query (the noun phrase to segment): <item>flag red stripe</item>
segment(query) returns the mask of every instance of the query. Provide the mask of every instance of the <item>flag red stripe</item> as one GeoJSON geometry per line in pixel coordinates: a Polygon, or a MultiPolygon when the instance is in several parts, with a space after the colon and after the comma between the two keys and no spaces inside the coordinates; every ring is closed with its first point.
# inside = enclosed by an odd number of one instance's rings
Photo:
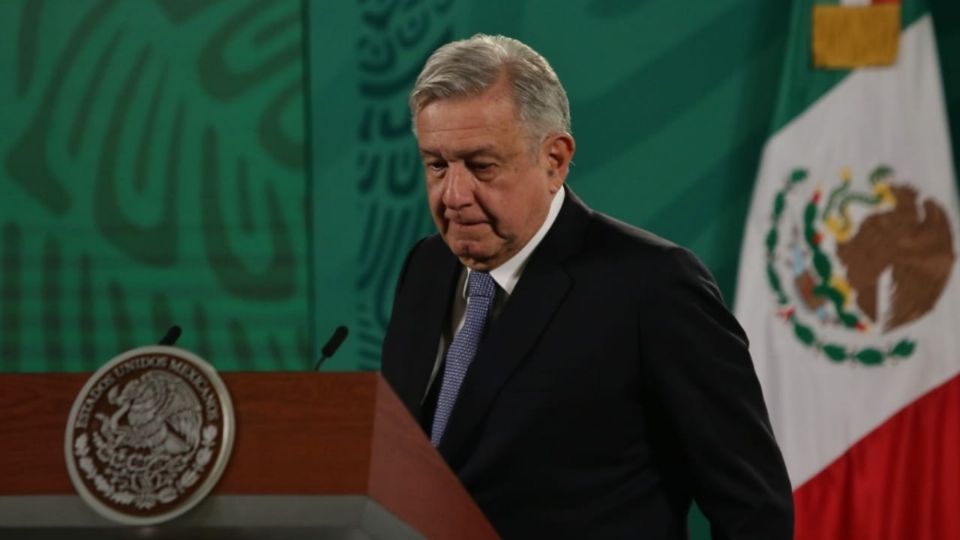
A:
{"type": "Polygon", "coordinates": [[[931,539],[960,538],[960,375],[922,396],[858,442],[832,464],[795,490],[796,522],[796,540],[830,540],[931,539]]]}

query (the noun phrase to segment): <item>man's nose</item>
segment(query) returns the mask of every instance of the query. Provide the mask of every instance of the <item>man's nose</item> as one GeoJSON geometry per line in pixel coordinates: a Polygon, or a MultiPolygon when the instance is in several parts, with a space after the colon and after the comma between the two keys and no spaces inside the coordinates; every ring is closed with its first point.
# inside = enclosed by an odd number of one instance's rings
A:
{"type": "Polygon", "coordinates": [[[473,178],[469,169],[461,162],[452,162],[448,166],[445,189],[443,195],[443,203],[447,208],[456,209],[468,206],[473,200],[473,178]]]}

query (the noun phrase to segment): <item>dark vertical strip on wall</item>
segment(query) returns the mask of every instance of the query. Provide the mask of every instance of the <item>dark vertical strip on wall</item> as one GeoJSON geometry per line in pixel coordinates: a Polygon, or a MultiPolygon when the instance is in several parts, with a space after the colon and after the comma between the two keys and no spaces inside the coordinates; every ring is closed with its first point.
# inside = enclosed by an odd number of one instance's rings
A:
{"type": "Polygon", "coordinates": [[[42,277],[43,329],[44,341],[43,345],[47,362],[47,371],[62,371],[64,366],[63,329],[61,317],[61,305],[62,257],[60,244],[55,238],[48,238],[44,244],[42,277]]]}
{"type": "Polygon", "coordinates": [[[251,234],[255,232],[254,215],[250,192],[252,188],[249,176],[249,167],[246,159],[237,159],[237,174],[236,183],[237,207],[239,215],[240,227],[241,231],[246,234],[251,234]]]}
{"type": "Polygon", "coordinates": [[[118,354],[134,347],[134,343],[132,325],[127,304],[126,295],[121,286],[115,282],[111,282],[109,286],[109,298],[112,316],[112,320],[117,342],[117,349],[111,354],[118,354]]]}
{"type": "Polygon", "coordinates": [[[23,9],[19,25],[18,46],[17,81],[17,95],[21,98],[25,96],[31,84],[34,67],[37,61],[37,45],[39,33],[40,16],[45,3],[41,0],[23,2],[23,9]]]}
{"type": "Polygon", "coordinates": [[[379,200],[373,199],[362,207],[360,213],[364,223],[358,250],[358,265],[362,269],[357,274],[355,285],[358,291],[365,288],[372,276],[373,270],[370,264],[364,264],[368,258],[372,257],[371,252],[373,239],[381,213],[379,210],[379,200]]]}
{"type": "MultiPolygon", "coordinates": [[[[157,266],[167,266],[175,261],[178,236],[174,215],[175,184],[164,185],[163,207],[164,211],[161,220],[153,226],[142,226],[133,221],[124,213],[119,186],[127,177],[120,178],[117,170],[120,157],[124,152],[124,127],[147,65],[152,57],[151,48],[144,45],[133,66],[127,72],[123,85],[110,114],[108,125],[100,151],[97,166],[94,202],[94,222],[102,236],[123,252],[141,263],[157,266]]],[[[159,93],[164,81],[162,75],[158,83],[152,107],[158,107],[159,93]]]]}
{"type": "Polygon", "coordinates": [[[939,50],[940,64],[949,125],[951,130],[951,136],[955,174],[960,183],[960,3],[955,0],[931,0],[930,6],[934,21],[937,43],[939,50]]]}
{"type": "Polygon", "coordinates": [[[264,185],[264,198],[267,216],[263,221],[270,227],[273,255],[266,269],[260,272],[250,271],[241,256],[233,250],[229,237],[230,228],[224,210],[229,205],[220,186],[231,181],[221,176],[219,170],[219,141],[215,130],[210,126],[204,131],[203,146],[201,194],[202,200],[209,202],[202,214],[204,242],[210,267],[225,289],[239,297],[261,300],[278,300],[292,297],[296,291],[295,261],[292,236],[287,230],[277,190],[268,185],[264,185]]]}
{"type": "Polygon", "coordinates": [[[80,277],[78,293],[79,297],[79,311],[78,315],[80,336],[80,364],[83,370],[93,370],[106,359],[96,358],[96,339],[94,291],[91,260],[89,255],[82,255],[80,259],[80,277]]]}
{"type": "Polygon", "coordinates": [[[165,180],[165,184],[171,192],[171,196],[169,203],[176,206],[178,203],[176,196],[177,191],[176,189],[179,177],[179,169],[181,158],[186,110],[185,102],[181,101],[178,106],[174,123],[169,135],[168,152],[166,161],[165,180]]]}
{"type": "Polygon", "coordinates": [[[3,227],[2,256],[2,267],[0,277],[0,324],[0,369],[5,372],[10,371],[17,371],[19,367],[21,348],[20,344],[22,328],[21,314],[20,310],[22,305],[20,272],[22,268],[21,235],[20,229],[16,224],[8,223],[3,227]]]}
{"type": "Polygon", "coordinates": [[[396,273],[387,269],[393,269],[395,262],[403,260],[409,244],[397,240],[407,237],[407,231],[413,230],[416,219],[413,213],[415,209],[408,205],[403,208],[399,208],[395,226],[390,230],[384,230],[383,242],[377,253],[384,254],[380,260],[381,270],[378,274],[373,298],[374,304],[374,314],[381,330],[381,337],[385,332],[390,320],[396,273]]]}
{"type": "Polygon", "coordinates": [[[313,347],[314,344],[311,338],[314,333],[311,326],[309,331],[302,327],[298,328],[296,332],[296,351],[298,358],[294,363],[294,369],[299,369],[298,362],[303,361],[308,362],[311,367],[315,354],[319,353],[319,350],[313,347]]]}
{"type": "Polygon", "coordinates": [[[275,369],[291,370],[296,368],[290,367],[294,359],[284,354],[283,350],[276,338],[272,336],[268,338],[267,346],[270,356],[270,364],[274,370],[275,369]]]}
{"type": "Polygon", "coordinates": [[[356,286],[358,290],[363,290],[370,286],[375,278],[377,267],[376,262],[378,254],[382,254],[386,248],[385,244],[389,242],[389,232],[394,230],[394,209],[389,207],[379,211],[377,202],[373,201],[368,208],[359,259],[362,270],[358,272],[356,286]]]}
{"type": "Polygon", "coordinates": [[[145,121],[141,130],[140,142],[135,159],[133,181],[137,193],[143,193],[150,173],[149,162],[149,156],[154,147],[154,136],[157,131],[156,124],[161,99],[167,76],[168,66],[165,64],[155,86],[145,121]]]}
{"type": "Polygon", "coordinates": [[[253,371],[255,367],[255,362],[252,349],[247,335],[243,328],[242,324],[236,319],[231,319],[229,323],[229,333],[233,347],[234,359],[239,370],[244,371],[253,371]]]}
{"type": "Polygon", "coordinates": [[[52,71],[53,76],[44,94],[35,116],[26,131],[15,144],[11,146],[6,156],[6,168],[12,179],[22,188],[50,211],[58,215],[63,215],[69,210],[71,203],[70,197],[58,175],[54,173],[46,151],[53,123],[53,114],[65,85],[65,78],[90,36],[100,24],[114,4],[113,0],[106,0],[95,5],[81,21],[70,37],[56,66],[52,71]]]}
{"type": "Polygon", "coordinates": [[[319,353],[320,344],[310,337],[315,334],[318,323],[316,313],[317,295],[316,274],[317,268],[314,208],[315,186],[313,141],[314,137],[312,130],[313,120],[313,89],[311,85],[311,71],[313,67],[311,60],[310,1],[301,0],[301,42],[303,94],[305,97],[303,101],[303,127],[305,179],[305,213],[306,273],[308,331],[303,336],[302,342],[306,345],[307,351],[302,351],[302,358],[310,358],[319,353]]]}
{"type": "Polygon", "coordinates": [[[152,309],[152,326],[157,343],[164,336],[168,329],[179,322],[175,320],[169,301],[165,293],[155,293],[153,296],[152,309]]]}
{"type": "Polygon", "coordinates": [[[187,342],[195,344],[193,350],[201,357],[213,364],[215,360],[211,357],[212,353],[212,348],[209,337],[211,332],[204,307],[199,303],[194,305],[193,328],[184,328],[185,332],[189,331],[194,333],[195,337],[187,342]]]}
{"type": "Polygon", "coordinates": [[[68,150],[71,156],[76,157],[88,125],[90,115],[93,109],[93,101],[102,94],[101,85],[106,78],[107,71],[120,40],[121,31],[117,30],[103,51],[98,59],[86,89],[77,108],[77,112],[70,130],[68,141],[68,150]]]}
{"type": "Polygon", "coordinates": [[[303,97],[301,80],[295,80],[277,94],[264,111],[258,124],[258,139],[265,150],[280,163],[292,169],[299,170],[304,166],[304,156],[306,147],[293,138],[289,137],[282,129],[283,114],[287,107],[303,97]]]}

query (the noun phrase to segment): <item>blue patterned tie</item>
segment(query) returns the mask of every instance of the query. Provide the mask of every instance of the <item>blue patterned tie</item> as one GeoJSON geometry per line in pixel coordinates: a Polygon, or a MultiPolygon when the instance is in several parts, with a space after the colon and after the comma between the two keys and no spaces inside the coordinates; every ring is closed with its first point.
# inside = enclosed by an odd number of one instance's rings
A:
{"type": "Polygon", "coordinates": [[[471,271],[468,278],[468,300],[464,324],[454,337],[446,356],[446,362],[442,384],[431,432],[431,441],[434,447],[439,445],[451,412],[458,395],[461,384],[477,350],[496,291],[496,283],[488,273],[471,271]]]}

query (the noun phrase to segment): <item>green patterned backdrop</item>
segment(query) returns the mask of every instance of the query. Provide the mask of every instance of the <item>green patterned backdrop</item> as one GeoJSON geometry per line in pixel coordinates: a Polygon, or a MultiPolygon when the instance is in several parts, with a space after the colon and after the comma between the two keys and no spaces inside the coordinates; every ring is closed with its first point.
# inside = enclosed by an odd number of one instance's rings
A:
{"type": "MultiPolygon", "coordinates": [[[[376,369],[397,271],[409,246],[431,230],[404,98],[425,58],[438,44],[479,31],[517,36],[547,55],[569,90],[578,149],[569,183],[592,206],[693,248],[712,269],[728,299],[732,297],[741,234],[761,147],[767,137],[784,48],[788,2],[777,0],[469,0],[245,1],[237,0],[0,0],[0,353],[0,371],[91,371],[123,349],[155,342],[174,322],[185,328],[180,343],[225,370],[293,370],[307,368],[337,324],[349,325],[352,336],[325,369],[376,369]]],[[[960,153],[960,3],[932,1],[957,157],[960,153]]],[[[701,518],[694,517],[694,536],[706,536],[701,518]]]]}
{"type": "MultiPolygon", "coordinates": [[[[532,0],[528,1],[378,0],[336,1],[146,0],[0,0],[0,108],[0,371],[91,370],[127,347],[155,342],[174,322],[186,330],[180,342],[225,369],[301,369],[308,366],[335,325],[349,325],[352,336],[326,369],[376,369],[397,270],[409,245],[431,230],[404,98],[426,56],[440,43],[480,31],[518,36],[548,56],[570,91],[578,149],[569,183],[592,206],[693,248],[710,266],[728,297],[732,294],[741,231],[760,150],[767,135],[785,41],[787,3],[765,0],[532,0]]],[[[933,3],[952,125],[960,125],[960,5],[942,0],[933,3]]]]}
{"type": "Polygon", "coordinates": [[[311,354],[308,326],[307,239],[305,208],[302,6],[300,2],[220,2],[191,0],[17,1],[0,1],[0,104],[3,121],[0,140],[0,369],[7,371],[91,370],[128,347],[156,342],[173,322],[186,329],[180,343],[224,369],[300,369],[311,354]]]}

